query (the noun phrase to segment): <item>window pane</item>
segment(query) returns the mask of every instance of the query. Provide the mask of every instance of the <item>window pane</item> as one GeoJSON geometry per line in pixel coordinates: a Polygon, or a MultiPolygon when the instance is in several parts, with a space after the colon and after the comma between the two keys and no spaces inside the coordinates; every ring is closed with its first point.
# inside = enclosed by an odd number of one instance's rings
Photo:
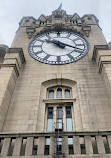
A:
{"type": "Polygon", "coordinates": [[[62,98],[62,90],[63,89],[59,88],[57,90],[57,98],[62,98]]]}
{"type": "Polygon", "coordinates": [[[66,118],[72,118],[71,107],[72,106],[68,106],[67,108],[66,106],[66,118]]]}
{"type": "Polygon", "coordinates": [[[69,145],[69,154],[74,154],[73,145],[69,145]]]}
{"type": "Polygon", "coordinates": [[[50,138],[46,138],[46,145],[50,145],[50,138]]]}
{"type": "Polygon", "coordinates": [[[58,119],[57,122],[57,127],[58,129],[62,129],[62,119],[58,119]]]}
{"type": "Polygon", "coordinates": [[[58,119],[62,118],[62,108],[57,108],[57,117],[58,119]]]}
{"type": "Polygon", "coordinates": [[[72,118],[68,118],[67,117],[66,122],[67,131],[72,131],[72,118]]]}
{"type": "Polygon", "coordinates": [[[73,138],[70,138],[69,136],[68,141],[68,145],[72,145],[73,143],[73,138]]]}
{"type": "Polygon", "coordinates": [[[44,155],[49,155],[49,145],[45,145],[44,155]]]}
{"type": "Polygon", "coordinates": [[[53,129],[53,119],[48,119],[47,122],[47,131],[52,131],[53,129]]]}
{"type": "Polygon", "coordinates": [[[50,99],[54,98],[54,90],[49,90],[49,97],[50,99]]]}
{"type": "Polygon", "coordinates": [[[47,120],[47,131],[53,131],[53,107],[48,107],[48,111],[47,120]]]}
{"type": "Polygon", "coordinates": [[[57,145],[62,145],[62,138],[58,137],[60,138],[57,138],[57,145]]]}
{"type": "Polygon", "coordinates": [[[59,107],[57,109],[57,127],[58,129],[62,129],[62,114],[63,116],[62,112],[62,109],[63,108],[59,107]]]}
{"type": "Polygon", "coordinates": [[[65,98],[70,98],[70,90],[66,89],[65,92],[65,98]]]}
{"type": "Polygon", "coordinates": [[[49,119],[53,119],[53,109],[54,108],[50,107],[48,109],[48,114],[47,118],[49,119]]]}

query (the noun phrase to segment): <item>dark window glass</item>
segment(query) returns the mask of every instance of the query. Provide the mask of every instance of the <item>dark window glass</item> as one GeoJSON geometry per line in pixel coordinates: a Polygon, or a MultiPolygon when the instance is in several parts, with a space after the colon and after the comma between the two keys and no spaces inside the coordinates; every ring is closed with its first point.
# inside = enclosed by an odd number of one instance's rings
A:
{"type": "Polygon", "coordinates": [[[71,136],[69,137],[68,138],[68,142],[69,150],[69,154],[74,154],[73,143],[73,137],[71,136]]]}
{"type": "Polygon", "coordinates": [[[50,143],[50,138],[47,137],[46,140],[45,146],[44,155],[49,155],[50,143]]]}
{"type": "Polygon", "coordinates": [[[67,131],[72,131],[72,119],[71,106],[67,106],[69,107],[66,107],[66,127],[67,131]]]}
{"type": "Polygon", "coordinates": [[[45,145],[44,155],[49,155],[49,145],[45,145]]]}
{"type": "Polygon", "coordinates": [[[62,155],[62,145],[57,145],[57,155],[62,155]]]}
{"type": "Polygon", "coordinates": [[[49,99],[53,99],[54,97],[54,90],[49,90],[49,99]]]}
{"type": "Polygon", "coordinates": [[[72,118],[71,107],[69,106],[70,107],[66,107],[66,118],[72,118]]]}
{"type": "Polygon", "coordinates": [[[52,107],[48,107],[48,111],[47,120],[47,131],[52,131],[53,129],[53,108],[52,107]]]}
{"type": "Polygon", "coordinates": [[[62,98],[62,90],[63,89],[59,88],[57,90],[57,98],[62,98]]]}
{"type": "Polygon", "coordinates": [[[74,154],[73,145],[69,145],[69,154],[74,154]]]}
{"type": "Polygon", "coordinates": [[[65,92],[65,98],[70,98],[70,90],[66,89],[65,92]]]}
{"type": "Polygon", "coordinates": [[[47,118],[49,119],[53,119],[53,107],[48,107],[48,114],[47,118]]]}

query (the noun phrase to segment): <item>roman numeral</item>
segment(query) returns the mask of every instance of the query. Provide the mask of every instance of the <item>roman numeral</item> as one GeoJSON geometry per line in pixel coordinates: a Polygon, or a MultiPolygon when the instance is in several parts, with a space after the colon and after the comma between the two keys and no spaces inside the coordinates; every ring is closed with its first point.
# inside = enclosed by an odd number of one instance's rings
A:
{"type": "Polygon", "coordinates": [[[76,46],[84,46],[84,44],[76,44],[76,46]]]}
{"type": "Polygon", "coordinates": [[[59,56],[57,56],[57,62],[60,62],[61,61],[61,57],[59,56]]]}
{"type": "Polygon", "coordinates": [[[83,51],[76,48],[74,51],[76,52],[83,53],[83,51]]]}
{"type": "Polygon", "coordinates": [[[45,40],[37,39],[37,40],[41,42],[45,42],[45,40]]]}
{"type": "Polygon", "coordinates": [[[74,42],[78,40],[80,40],[80,38],[77,38],[73,39],[74,42]]]}
{"type": "Polygon", "coordinates": [[[43,45],[33,45],[33,47],[41,47],[43,45]]]}
{"type": "Polygon", "coordinates": [[[71,54],[67,54],[67,55],[69,58],[74,60],[74,58],[71,54]]]}
{"type": "Polygon", "coordinates": [[[41,50],[42,51],[34,52],[35,56],[36,55],[44,52],[41,50]]]}
{"type": "Polygon", "coordinates": [[[43,60],[47,60],[50,56],[48,53],[44,58],[43,60]]]}

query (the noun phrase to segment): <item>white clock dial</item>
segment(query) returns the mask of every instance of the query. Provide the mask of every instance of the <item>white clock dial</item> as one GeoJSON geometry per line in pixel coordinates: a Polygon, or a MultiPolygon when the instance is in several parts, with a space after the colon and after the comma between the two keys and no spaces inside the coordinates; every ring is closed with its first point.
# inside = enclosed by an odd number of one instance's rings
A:
{"type": "Polygon", "coordinates": [[[82,37],[80,35],[69,32],[65,32],[65,31],[63,32],[55,32],[45,33],[41,35],[36,37],[35,39],[30,42],[29,47],[29,54],[35,59],[39,61],[44,63],[56,65],[60,65],[74,62],[80,59],[87,54],[88,50],[88,42],[82,37]]]}

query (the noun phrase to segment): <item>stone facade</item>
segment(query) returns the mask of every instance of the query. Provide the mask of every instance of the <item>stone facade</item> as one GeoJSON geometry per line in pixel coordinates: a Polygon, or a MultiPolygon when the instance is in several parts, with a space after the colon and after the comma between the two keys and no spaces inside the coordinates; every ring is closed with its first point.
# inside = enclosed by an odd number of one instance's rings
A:
{"type": "MultiPolygon", "coordinates": [[[[85,15],[81,18],[78,14],[71,15],[67,15],[64,10],[54,10],[50,16],[41,15],[38,19],[31,17],[24,17],[19,24],[20,25],[11,47],[7,50],[5,57],[1,60],[0,67],[0,132],[1,142],[0,147],[1,157],[10,156],[18,157],[16,156],[35,157],[65,157],[69,158],[72,157],[77,158],[84,157],[97,158],[95,157],[107,158],[111,158],[111,83],[110,78],[111,60],[110,58],[111,54],[111,49],[109,44],[108,46],[103,35],[97,18],[93,15],[85,15]],[[50,65],[41,63],[31,58],[28,52],[28,44],[32,39],[43,32],[51,31],[54,30],[60,31],[67,30],[81,34],[89,43],[90,47],[88,54],[85,57],[78,61],[70,64],[62,65],[50,65]],[[53,139],[55,132],[55,128],[53,128],[53,132],[47,132],[47,107],[51,105],[54,109],[54,119],[56,123],[56,111],[58,106],[61,106],[63,111],[63,120],[64,128],[60,136],[64,139],[62,146],[63,146],[62,155],[55,155],[55,145],[53,139]],[[71,98],[66,99],[64,96],[60,99],[48,99],[48,89],[51,87],[59,87],[70,87],[71,91],[71,98]],[[70,105],[72,110],[72,120],[73,130],[69,132],[66,129],[66,114],[65,109],[67,105],[70,105]],[[45,144],[46,138],[50,138],[50,144],[49,155],[44,155],[45,144]],[[73,154],[69,154],[69,149],[68,138],[73,138],[73,154]]],[[[0,54],[4,50],[1,45],[0,54]]]]}

